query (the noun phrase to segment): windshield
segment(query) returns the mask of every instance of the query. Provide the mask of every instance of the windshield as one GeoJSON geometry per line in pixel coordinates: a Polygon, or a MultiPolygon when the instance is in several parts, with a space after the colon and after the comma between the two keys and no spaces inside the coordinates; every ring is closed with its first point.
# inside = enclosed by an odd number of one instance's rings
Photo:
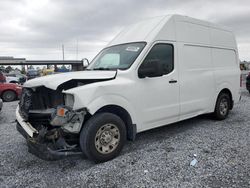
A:
{"type": "Polygon", "coordinates": [[[87,68],[87,70],[113,70],[120,69],[124,70],[129,68],[138,56],[145,46],[147,44],[144,42],[137,42],[139,43],[134,43],[122,44],[114,46],[109,47],[100,52],[91,63],[87,68]]]}

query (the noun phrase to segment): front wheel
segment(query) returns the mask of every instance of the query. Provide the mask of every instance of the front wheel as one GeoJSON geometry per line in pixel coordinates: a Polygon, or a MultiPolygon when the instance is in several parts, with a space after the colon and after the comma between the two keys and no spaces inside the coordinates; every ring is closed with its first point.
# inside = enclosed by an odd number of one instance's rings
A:
{"type": "Polygon", "coordinates": [[[230,108],[231,102],[229,95],[225,93],[221,93],[218,97],[216,104],[216,105],[214,113],[214,117],[218,120],[222,120],[226,119],[227,115],[228,116],[230,108]]]}
{"type": "Polygon", "coordinates": [[[17,97],[15,92],[10,90],[6,90],[8,91],[4,91],[2,95],[2,97],[3,101],[8,102],[10,102],[16,99],[16,97],[17,97]]]}
{"type": "Polygon", "coordinates": [[[123,147],[126,140],[126,128],[124,122],[118,116],[111,113],[99,113],[90,118],[85,124],[82,129],[80,135],[80,146],[84,154],[91,160],[97,163],[100,162],[104,162],[110,160],[114,158],[119,154],[123,147]]]}

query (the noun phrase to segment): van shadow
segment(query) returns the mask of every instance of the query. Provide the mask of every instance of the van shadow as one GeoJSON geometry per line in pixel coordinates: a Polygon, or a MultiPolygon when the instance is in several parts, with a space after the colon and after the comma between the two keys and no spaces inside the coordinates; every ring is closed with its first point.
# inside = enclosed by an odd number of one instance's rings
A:
{"type": "Polygon", "coordinates": [[[144,149],[148,146],[147,145],[156,143],[169,142],[175,137],[178,135],[180,135],[184,134],[192,129],[196,129],[199,125],[204,124],[204,122],[209,123],[217,122],[211,118],[211,115],[207,114],[206,115],[202,115],[189,119],[167,125],[166,125],[143,132],[136,135],[136,140],[131,142],[127,142],[124,149],[122,153],[124,153],[133,152],[139,150],[144,149]]]}
{"type": "MultiPolygon", "coordinates": [[[[136,137],[135,141],[127,141],[120,155],[120,157],[127,154],[138,151],[147,149],[147,146],[150,144],[166,142],[170,142],[173,138],[180,134],[184,134],[188,131],[192,129],[196,129],[197,127],[198,126],[205,122],[209,123],[217,122],[214,120],[212,120],[210,115],[201,115],[196,117],[178,122],[172,124],[166,125],[156,128],[140,133],[137,134],[136,137]]],[[[84,160],[85,163],[86,161],[87,166],[90,167],[95,164],[95,163],[89,160],[89,159],[82,155],[78,155],[74,156],[69,156],[62,160],[84,160]]]]}
{"type": "MultiPolygon", "coordinates": [[[[209,122],[211,123],[215,121],[209,119],[209,115],[203,115],[197,117],[164,126],[150,130],[137,134],[135,141],[130,141],[126,143],[124,148],[119,157],[119,158],[123,158],[124,155],[130,154],[136,152],[140,152],[138,151],[147,149],[149,144],[159,143],[165,142],[171,144],[171,139],[179,134],[184,134],[191,129],[195,129],[200,124],[205,122],[209,122]]],[[[50,166],[50,168],[57,169],[61,172],[64,172],[70,170],[77,169],[86,170],[92,167],[96,164],[88,159],[82,155],[68,156],[59,160],[53,161],[47,161],[41,160],[31,154],[28,154],[31,159],[22,161],[22,164],[19,164],[18,169],[34,167],[35,166],[41,168],[50,166]]],[[[112,161],[115,162],[117,161],[112,161]]]]}

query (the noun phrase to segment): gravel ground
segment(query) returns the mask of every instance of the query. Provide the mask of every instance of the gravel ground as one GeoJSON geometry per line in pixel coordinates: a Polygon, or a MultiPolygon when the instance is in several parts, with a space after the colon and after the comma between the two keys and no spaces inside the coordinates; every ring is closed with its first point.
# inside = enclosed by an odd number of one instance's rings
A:
{"type": "Polygon", "coordinates": [[[139,134],[135,142],[128,142],[125,147],[120,156],[113,160],[102,164],[94,164],[90,161],[79,156],[72,157],[57,161],[50,162],[41,160],[27,152],[25,140],[15,129],[15,109],[18,102],[5,103],[3,110],[0,115],[0,187],[107,187],[250,187],[250,96],[245,90],[242,95],[242,100],[235,107],[226,120],[222,121],[215,121],[203,116],[149,131],[139,134]],[[193,158],[193,154],[197,154],[197,158],[198,162],[195,167],[189,166],[190,162],[193,158]]]}

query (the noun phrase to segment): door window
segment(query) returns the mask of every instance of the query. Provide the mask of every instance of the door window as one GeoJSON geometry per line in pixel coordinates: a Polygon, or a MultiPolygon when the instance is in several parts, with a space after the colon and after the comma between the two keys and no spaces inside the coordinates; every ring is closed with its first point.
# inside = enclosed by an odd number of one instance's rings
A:
{"type": "Polygon", "coordinates": [[[160,62],[162,66],[162,70],[163,74],[164,75],[168,74],[173,71],[174,67],[174,52],[173,45],[169,44],[160,43],[155,45],[154,45],[144,60],[140,68],[142,67],[145,68],[149,66],[153,66],[155,64],[151,62],[160,62]],[[152,63],[149,63],[150,62],[152,63]]]}

